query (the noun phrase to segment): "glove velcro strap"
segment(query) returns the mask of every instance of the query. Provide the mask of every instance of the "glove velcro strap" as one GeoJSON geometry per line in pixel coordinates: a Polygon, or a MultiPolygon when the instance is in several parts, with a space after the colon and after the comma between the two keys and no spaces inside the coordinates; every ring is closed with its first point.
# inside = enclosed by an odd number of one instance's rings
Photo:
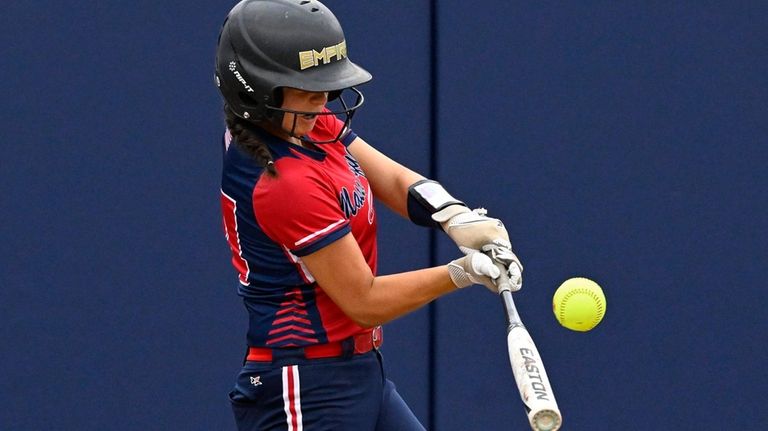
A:
{"type": "Polygon", "coordinates": [[[468,207],[461,205],[450,205],[435,213],[430,217],[435,221],[441,224],[460,214],[471,212],[471,211],[468,207]]]}

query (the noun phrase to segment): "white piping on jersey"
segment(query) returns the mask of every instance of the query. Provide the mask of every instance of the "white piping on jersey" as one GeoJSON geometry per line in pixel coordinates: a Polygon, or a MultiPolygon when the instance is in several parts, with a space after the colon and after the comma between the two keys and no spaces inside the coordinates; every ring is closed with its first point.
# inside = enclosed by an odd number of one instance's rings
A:
{"type": "Polygon", "coordinates": [[[232,140],[232,136],[230,131],[227,127],[224,134],[224,147],[226,151],[228,149],[230,145],[232,140]]]}
{"type": "MultiPolygon", "coordinates": [[[[236,236],[238,256],[245,266],[247,272],[243,275],[239,274],[238,278],[241,285],[246,286],[250,286],[249,278],[250,274],[250,269],[248,260],[242,257],[242,249],[238,227],[237,214],[237,201],[220,189],[223,196],[233,204],[232,215],[234,219],[234,229],[236,236]]],[[[229,244],[229,230],[228,230],[225,221],[225,236],[229,244]]]]}
{"type": "Polygon", "coordinates": [[[327,232],[339,225],[345,222],[345,219],[341,219],[324,228],[309,235],[308,235],[294,243],[295,246],[298,246],[313,239],[314,238],[327,232]]]}
{"type": "Polygon", "coordinates": [[[286,420],[289,431],[303,431],[303,421],[301,407],[299,370],[297,365],[291,365],[282,367],[282,382],[283,390],[284,410],[286,414],[286,420]]]}
{"type": "Polygon", "coordinates": [[[373,192],[372,194],[370,183],[368,185],[368,206],[369,204],[368,213],[368,221],[369,225],[373,224],[374,218],[374,213],[373,192]]]}
{"type": "Polygon", "coordinates": [[[309,283],[314,283],[315,279],[314,278],[302,260],[297,256],[292,253],[287,247],[283,246],[284,251],[293,262],[293,263],[298,265],[304,279],[309,283]]]}

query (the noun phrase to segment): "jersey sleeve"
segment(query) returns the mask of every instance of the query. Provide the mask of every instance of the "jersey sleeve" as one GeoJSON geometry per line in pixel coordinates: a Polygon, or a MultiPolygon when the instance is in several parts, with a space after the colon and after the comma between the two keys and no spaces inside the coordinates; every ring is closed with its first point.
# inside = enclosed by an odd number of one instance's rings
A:
{"type": "MultiPolygon", "coordinates": [[[[313,130],[310,134],[311,138],[321,141],[332,139],[338,136],[344,126],[344,122],[334,115],[319,115],[315,126],[313,130]]],[[[355,132],[350,129],[347,135],[339,141],[346,147],[352,143],[357,136],[355,132]]],[[[328,108],[324,108],[324,112],[329,112],[328,108]]]]}
{"type": "Polygon", "coordinates": [[[268,237],[295,255],[301,257],[318,250],[339,239],[351,231],[348,220],[344,215],[338,203],[338,197],[321,172],[313,171],[294,174],[285,164],[278,167],[278,178],[264,176],[254,188],[253,197],[254,214],[257,222],[268,237]]]}

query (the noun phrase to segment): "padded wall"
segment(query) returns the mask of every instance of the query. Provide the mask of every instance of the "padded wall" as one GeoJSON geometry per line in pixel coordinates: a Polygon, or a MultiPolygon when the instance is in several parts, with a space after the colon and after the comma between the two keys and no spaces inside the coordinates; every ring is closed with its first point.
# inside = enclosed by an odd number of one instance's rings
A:
{"type": "MultiPolygon", "coordinates": [[[[760,3],[639,5],[631,2],[602,2],[580,5],[549,2],[329,2],[346,29],[351,57],[372,72],[375,80],[363,88],[368,100],[353,124],[361,136],[394,158],[423,173],[437,176],[456,196],[504,220],[525,267],[525,288],[516,295],[519,311],[540,347],[569,429],[749,429],[766,418],[761,400],[768,383],[762,369],[768,330],[761,307],[766,301],[766,162],[768,10],[760,3]],[[562,280],[581,274],[602,283],[609,299],[606,319],[595,331],[580,335],[559,327],[551,312],[551,295],[562,280]],[[431,80],[430,60],[435,53],[437,80],[431,80]]],[[[237,297],[218,209],[221,122],[220,101],[212,82],[213,54],[219,27],[232,2],[139,2],[6,2],[0,21],[3,39],[0,90],[2,134],[0,264],[0,427],[4,430],[222,430],[235,428],[226,398],[243,355],[245,313],[237,297]]],[[[451,295],[386,327],[385,355],[388,373],[424,424],[437,431],[525,429],[524,416],[507,362],[502,309],[496,298],[479,286],[451,295]]],[[[442,264],[459,254],[444,236],[432,250],[427,232],[379,208],[381,273],[426,267],[432,255],[442,264]]]]}
{"type": "MultiPolygon", "coordinates": [[[[715,3],[640,4],[629,2],[475,2],[439,1],[439,165],[441,178],[459,195],[504,220],[525,267],[525,288],[516,297],[520,312],[539,347],[565,417],[565,430],[614,429],[746,429],[753,420],[767,417],[759,401],[767,382],[758,357],[764,357],[767,327],[760,309],[767,297],[759,275],[766,267],[766,119],[766,7],[715,3]],[[574,333],[559,327],[551,311],[551,298],[559,283],[571,276],[587,276],[601,283],[607,295],[607,317],[592,333],[574,333]]],[[[492,429],[525,429],[525,422],[507,364],[501,307],[494,297],[476,292],[462,293],[439,303],[437,430],[492,429]]],[[[443,241],[438,252],[442,261],[455,255],[453,245],[443,241]]]]}

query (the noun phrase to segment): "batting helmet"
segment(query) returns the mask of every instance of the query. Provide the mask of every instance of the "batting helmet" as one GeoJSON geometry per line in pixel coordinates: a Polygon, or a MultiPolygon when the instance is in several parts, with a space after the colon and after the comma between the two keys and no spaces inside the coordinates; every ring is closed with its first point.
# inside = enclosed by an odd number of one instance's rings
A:
{"type": "Polygon", "coordinates": [[[353,113],[363,102],[362,93],[353,87],[372,80],[371,74],[349,60],[343,31],[337,19],[329,9],[317,0],[242,0],[231,10],[220,32],[216,56],[215,81],[226,103],[237,116],[252,122],[270,121],[280,125],[285,112],[302,113],[282,109],[282,87],[291,87],[306,91],[329,92],[329,99],[337,98],[344,89],[351,89],[357,96],[355,103],[349,106],[341,99],[343,109],[329,114],[345,114],[347,127],[353,113]]]}

